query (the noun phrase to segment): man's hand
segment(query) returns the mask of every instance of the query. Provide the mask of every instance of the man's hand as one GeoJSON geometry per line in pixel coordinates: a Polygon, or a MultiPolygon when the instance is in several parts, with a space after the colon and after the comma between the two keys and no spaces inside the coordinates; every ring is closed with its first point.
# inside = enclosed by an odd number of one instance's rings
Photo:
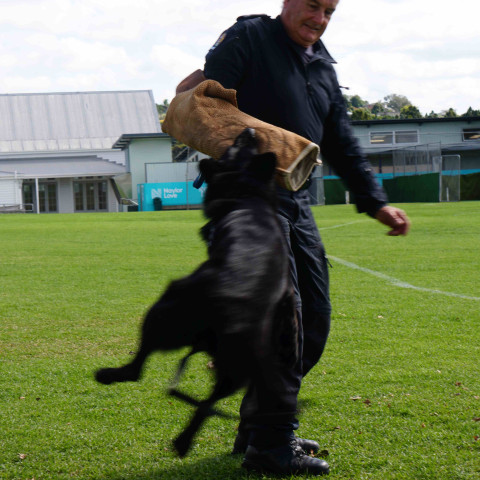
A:
{"type": "Polygon", "coordinates": [[[179,83],[179,84],[176,88],[176,94],[189,90],[195,87],[199,84],[206,80],[202,70],[198,69],[192,73],[179,83]]]}
{"type": "Polygon", "coordinates": [[[387,235],[394,236],[405,235],[408,233],[410,226],[410,221],[408,217],[404,211],[395,207],[389,206],[385,206],[378,210],[375,216],[377,220],[391,228],[387,235]]]}

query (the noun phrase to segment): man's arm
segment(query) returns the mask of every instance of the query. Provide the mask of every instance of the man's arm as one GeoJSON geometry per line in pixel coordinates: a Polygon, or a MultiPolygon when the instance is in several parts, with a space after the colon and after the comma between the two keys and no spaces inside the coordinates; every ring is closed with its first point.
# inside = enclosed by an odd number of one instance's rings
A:
{"type": "Polygon", "coordinates": [[[206,80],[206,79],[202,70],[198,69],[192,73],[180,82],[176,88],[176,94],[178,94],[191,89],[195,87],[201,83],[206,80]]]}
{"type": "Polygon", "coordinates": [[[220,83],[224,88],[237,90],[248,67],[250,54],[249,51],[247,35],[245,33],[245,26],[244,22],[238,22],[223,33],[207,54],[204,69],[204,74],[207,79],[211,79],[220,83]]]}
{"type": "Polygon", "coordinates": [[[206,56],[205,70],[198,69],[181,81],[176,88],[176,94],[178,94],[196,87],[200,83],[208,79],[212,79],[218,81],[225,88],[236,88],[243,73],[247,60],[246,47],[244,43],[238,35],[241,28],[236,24],[224,32],[210,50],[206,56]]]}
{"type": "Polygon", "coordinates": [[[387,205],[388,199],[383,189],[375,178],[372,167],[365,157],[352,131],[340,89],[337,84],[334,101],[328,118],[325,124],[324,139],[321,146],[321,150],[327,160],[346,184],[350,191],[354,193],[358,211],[367,213],[392,229],[387,233],[392,236],[406,235],[410,227],[410,220],[403,210],[387,205]]]}

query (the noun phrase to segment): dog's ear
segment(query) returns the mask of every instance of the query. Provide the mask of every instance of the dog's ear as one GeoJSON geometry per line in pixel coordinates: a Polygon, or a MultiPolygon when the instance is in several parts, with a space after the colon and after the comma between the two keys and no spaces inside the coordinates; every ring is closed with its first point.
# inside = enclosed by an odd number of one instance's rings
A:
{"type": "Polygon", "coordinates": [[[276,155],[272,152],[266,152],[266,153],[255,155],[250,162],[247,169],[251,175],[259,180],[264,182],[268,182],[273,176],[275,172],[276,162],[276,155]]]}
{"type": "Polygon", "coordinates": [[[218,162],[212,158],[205,158],[200,161],[199,166],[200,173],[203,175],[207,184],[209,183],[214,175],[220,171],[220,166],[218,162]]]}

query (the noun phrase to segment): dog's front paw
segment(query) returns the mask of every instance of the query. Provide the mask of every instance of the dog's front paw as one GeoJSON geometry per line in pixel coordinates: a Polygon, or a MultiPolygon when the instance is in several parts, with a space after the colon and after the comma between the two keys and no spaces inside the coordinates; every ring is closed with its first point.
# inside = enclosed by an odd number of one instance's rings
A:
{"type": "Polygon", "coordinates": [[[115,370],[117,369],[111,368],[105,368],[98,370],[95,374],[95,378],[98,382],[103,384],[108,385],[116,381],[115,376],[115,370]]]}

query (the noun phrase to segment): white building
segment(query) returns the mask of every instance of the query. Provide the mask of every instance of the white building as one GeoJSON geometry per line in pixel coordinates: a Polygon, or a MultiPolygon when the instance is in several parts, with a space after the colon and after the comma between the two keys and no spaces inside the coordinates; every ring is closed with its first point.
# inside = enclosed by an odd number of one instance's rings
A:
{"type": "MultiPolygon", "coordinates": [[[[94,211],[119,211],[118,192],[112,179],[130,172],[126,150],[113,145],[122,137],[135,139],[148,136],[148,143],[162,138],[162,144],[170,143],[170,138],[162,133],[152,92],[145,90],[133,91],[19,94],[0,94],[0,210],[32,210],[36,212],[51,212],[68,213],[94,211]]],[[[165,153],[170,149],[162,148],[162,158],[155,158],[159,162],[172,161],[165,153]]]]}

